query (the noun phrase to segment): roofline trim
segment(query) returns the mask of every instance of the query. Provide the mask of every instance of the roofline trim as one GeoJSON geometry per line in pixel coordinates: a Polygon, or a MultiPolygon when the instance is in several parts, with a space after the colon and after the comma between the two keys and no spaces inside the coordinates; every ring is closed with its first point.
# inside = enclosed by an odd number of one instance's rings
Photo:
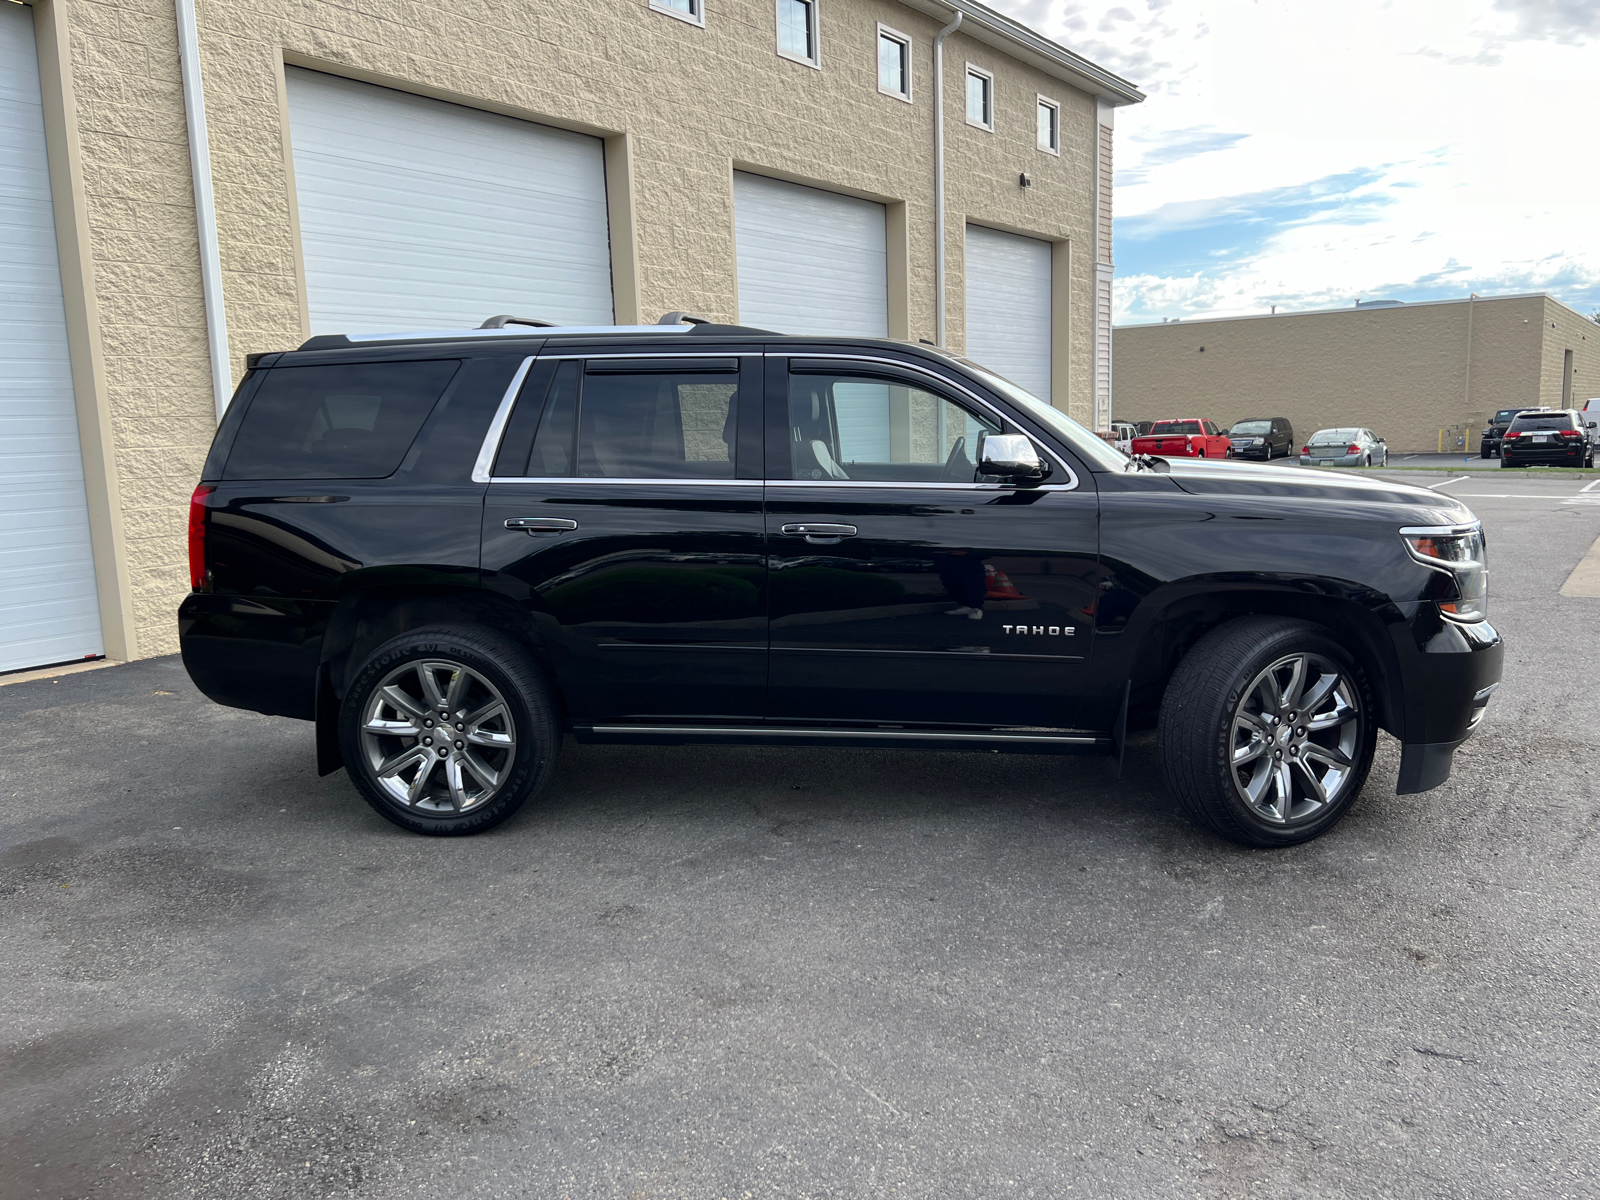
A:
{"type": "Polygon", "coordinates": [[[955,11],[964,16],[961,33],[997,48],[1026,63],[1116,106],[1135,104],[1144,101],[1146,95],[1131,83],[1017,21],[973,0],[899,0],[902,4],[943,22],[955,11]]]}
{"type": "Polygon", "coordinates": [[[1177,321],[1156,321],[1116,325],[1113,330],[1181,327],[1226,321],[1280,319],[1286,317],[1340,313],[1349,314],[1358,313],[1393,312],[1432,306],[1475,303],[1480,304],[1507,301],[1543,299],[1558,305],[1584,320],[1590,319],[1547,292],[1536,292],[1505,295],[1477,296],[1428,301],[1404,302],[1398,305],[1373,308],[1340,307],[1279,313],[1252,313],[1229,316],[1185,318],[1177,321]]]}

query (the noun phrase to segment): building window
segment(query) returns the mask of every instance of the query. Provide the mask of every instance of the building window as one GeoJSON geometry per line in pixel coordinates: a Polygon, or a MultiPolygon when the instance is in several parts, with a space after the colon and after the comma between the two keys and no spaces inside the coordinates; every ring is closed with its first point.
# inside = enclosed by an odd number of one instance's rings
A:
{"type": "Polygon", "coordinates": [[[1037,144],[1039,149],[1059,156],[1060,150],[1060,108],[1058,102],[1039,95],[1037,99],[1037,144]]]}
{"type": "Polygon", "coordinates": [[[969,124],[992,132],[994,127],[993,114],[993,77],[991,73],[968,63],[966,77],[967,107],[966,117],[969,124]]]}
{"type": "Polygon", "coordinates": [[[878,58],[878,88],[881,93],[910,102],[911,95],[910,37],[879,23],[877,44],[878,58]]]}
{"type": "Polygon", "coordinates": [[[777,47],[779,55],[814,67],[819,66],[817,9],[819,0],[777,0],[777,47]]]}
{"type": "Polygon", "coordinates": [[[704,13],[704,0],[649,0],[649,7],[654,10],[703,27],[705,22],[704,13]]]}

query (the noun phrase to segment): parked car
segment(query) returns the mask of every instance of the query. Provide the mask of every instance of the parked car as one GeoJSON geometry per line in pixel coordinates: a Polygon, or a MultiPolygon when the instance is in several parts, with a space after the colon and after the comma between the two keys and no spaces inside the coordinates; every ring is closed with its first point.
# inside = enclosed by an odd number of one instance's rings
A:
{"type": "Polygon", "coordinates": [[[1442,783],[1500,679],[1503,645],[1487,618],[1481,527],[1460,500],[1415,488],[1233,463],[1128,458],[1051,406],[964,358],[892,340],[787,336],[720,324],[584,329],[494,327],[451,333],[311,337],[298,350],[255,355],[218,429],[189,508],[191,591],[178,612],[183,663],[201,691],[220,703],[313,722],[319,772],[340,769],[383,818],[423,835],[472,834],[503,821],[546,783],[561,742],[885,747],[1121,756],[1129,730],[1152,727],[1167,786],[1197,821],[1245,845],[1288,846],[1327,831],[1363,789],[1380,727],[1402,742],[1397,792],[1421,792],[1442,783]]]}
{"type": "Polygon", "coordinates": [[[1387,447],[1384,440],[1366,428],[1336,428],[1317,431],[1301,449],[1299,461],[1301,465],[1354,467],[1383,466],[1387,464],[1387,447]]]}
{"type": "Polygon", "coordinates": [[[1140,435],[1138,426],[1130,422],[1112,421],[1111,430],[1115,437],[1111,439],[1121,453],[1132,454],[1132,440],[1140,435]]]}
{"type": "Polygon", "coordinates": [[[1581,467],[1594,466],[1595,450],[1588,427],[1581,413],[1574,409],[1530,409],[1519,412],[1504,435],[1501,454],[1502,466],[1508,468],[1542,465],[1581,467]]]}
{"type": "Polygon", "coordinates": [[[1514,418],[1525,409],[1507,408],[1496,411],[1490,419],[1480,437],[1480,458],[1486,459],[1500,454],[1504,434],[1514,418]]]}
{"type": "Polygon", "coordinates": [[[1226,458],[1231,444],[1228,438],[1213,421],[1202,419],[1172,419],[1155,421],[1148,433],[1133,439],[1131,451],[1135,454],[1170,457],[1226,458]]]}
{"type": "Polygon", "coordinates": [[[1231,458],[1258,458],[1269,461],[1274,458],[1291,455],[1294,451],[1294,436],[1292,426],[1286,417],[1247,419],[1236,423],[1227,433],[1232,446],[1231,458]]]}
{"type": "Polygon", "coordinates": [[[1148,434],[1155,423],[1153,420],[1143,420],[1135,423],[1136,436],[1143,436],[1148,434]]]}

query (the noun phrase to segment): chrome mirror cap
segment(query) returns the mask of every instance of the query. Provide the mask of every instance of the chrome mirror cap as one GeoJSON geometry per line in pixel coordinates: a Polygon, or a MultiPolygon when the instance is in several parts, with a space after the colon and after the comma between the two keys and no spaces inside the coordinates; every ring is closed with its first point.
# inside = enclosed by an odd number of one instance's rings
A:
{"type": "Polygon", "coordinates": [[[1049,465],[1039,454],[1029,437],[1018,434],[990,434],[983,439],[980,449],[979,473],[1011,479],[1040,481],[1050,474],[1049,465]]]}

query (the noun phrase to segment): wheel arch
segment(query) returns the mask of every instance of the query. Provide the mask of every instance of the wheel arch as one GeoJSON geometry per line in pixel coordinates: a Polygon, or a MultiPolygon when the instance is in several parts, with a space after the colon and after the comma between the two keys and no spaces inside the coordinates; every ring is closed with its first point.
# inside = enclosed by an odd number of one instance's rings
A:
{"type": "MultiPolygon", "coordinates": [[[[1151,726],[1162,695],[1179,661],[1202,635],[1228,621],[1247,616],[1277,616],[1304,620],[1324,628],[1354,656],[1371,681],[1380,727],[1396,734],[1403,727],[1404,713],[1401,668],[1391,639],[1378,612],[1349,595],[1310,592],[1284,587],[1238,587],[1218,586],[1177,592],[1132,622],[1124,636],[1133,635],[1128,672],[1130,721],[1137,727],[1151,726]]],[[[1142,611],[1150,604],[1152,596],[1139,606],[1142,611]]]]}

